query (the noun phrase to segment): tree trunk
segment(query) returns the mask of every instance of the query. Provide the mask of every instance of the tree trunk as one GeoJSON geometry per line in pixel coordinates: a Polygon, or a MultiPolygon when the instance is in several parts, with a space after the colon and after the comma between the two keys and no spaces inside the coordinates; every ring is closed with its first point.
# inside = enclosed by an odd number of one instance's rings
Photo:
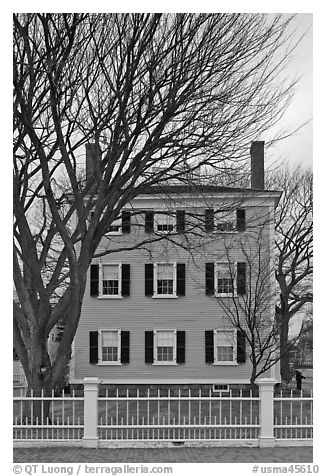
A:
{"type": "Polygon", "coordinates": [[[292,378],[290,366],[290,352],[289,354],[290,346],[288,341],[289,323],[289,317],[282,314],[281,318],[280,335],[280,354],[281,352],[280,364],[281,376],[283,382],[284,380],[287,384],[291,379],[292,378]]]}

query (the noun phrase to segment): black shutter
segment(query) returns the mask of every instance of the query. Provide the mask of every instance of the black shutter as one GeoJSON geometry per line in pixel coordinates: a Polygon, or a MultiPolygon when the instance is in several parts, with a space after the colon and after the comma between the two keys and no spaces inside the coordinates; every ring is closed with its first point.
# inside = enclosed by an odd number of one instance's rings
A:
{"type": "Polygon", "coordinates": [[[122,233],[130,233],[131,229],[131,224],[130,220],[131,214],[130,216],[130,211],[122,211],[122,233]]]}
{"type": "Polygon", "coordinates": [[[237,230],[238,232],[242,232],[245,231],[246,227],[246,220],[245,209],[237,209],[237,230]]]}
{"type": "Polygon", "coordinates": [[[185,363],[185,331],[177,331],[177,346],[176,359],[177,363],[181,363],[181,364],[185,363]]]}
{"type": "Polygon", "coordinates": [[[238,262],[237,265],[237,294],[240,295],[245,295],[246,293],[246,263],[244,262],[238,262]]]}
{"type": "Polygon", "coordinates": [[[153,264],[151,263],[146,263],[145,266],[145,296],[152,296],[154,288],[153,287],[153,264]]]}
{"type": "Polygon", "coordinates": [[[145,363],[153,363],[154,339],[154,335],[153,331],[145,331],[145,363]]]}
{"type": "Polygon", "coordinates": [[[205,231],[208,232],[213,232],[214,230],[214,210],[212,209],[206,209],[205,212],[205,231]]]}
{"type": "Polygon", "coordinates": [[[244,363],[246,360],[246,339],[245,332],[241,330],[238,330],[237,333],[237,362],[240,363],[244,363]]]}
{"type": "Polygon", "coordinates": [[[97,364],[98,362],[98,331],[90,331],[89,334],[89,362],[92,364],[97,364]]]}
{"type": "Polygon", "coordinates": [[[130,294],[130,264],[122,264],[122,288],[121,286],[122,291],[122,293],[121,291],[122,296],[129,296],[130,294]]]}
{"type": "Polygon", "coordinates": [[[93,296],[98,296],[99,292],[99,265],[97,264],[92,264],[90,268],[90,295],[93,296]]]}
{"type": "Polygon", "coordinates": [[[184,233],[185,231],[185,211],[183,210],[177,210],[176,213],[176,229],[177,233],[184,233]]]}
{"type": "Polygon", "coordinates": [[[130,339],[130,332],[128,331],[121,331],[121,363],[129,363],[129,357],[130,339]]]}
{"type": "Polygon", "coordinates": [[[214,295],[214,264],[213,262],[211,263],[206,263],[206,295],[214,295]]]}
{"type": "Polygon", "coordinates": [[[183,263],[177,263],[177,295],[180,296],[185,296],[185,264],[183,263]]]}
{"type": "Polygon", "coordinates": [[[212,330],[206,330],[205,333],[205,359],[206,363],[214,363],[214,331],[212,330]]]}
{"type": "Polygon", "coordinates": [[[145,232],[148,233],[153,233],[154,227],[154,212],[150,211],[146,211],[145,214],[145,232]]]}

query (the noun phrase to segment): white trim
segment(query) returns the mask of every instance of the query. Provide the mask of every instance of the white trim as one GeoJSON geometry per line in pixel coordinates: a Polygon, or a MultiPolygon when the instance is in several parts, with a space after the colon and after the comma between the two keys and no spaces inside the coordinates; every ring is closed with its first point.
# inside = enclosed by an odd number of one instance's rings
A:
{"type": "Polygon", "coordinates": [[[163,366],[178,365],[176,361],[176,356],[177,338],[176,340],[177,334],[177,330],[175,329],[163,329],[159,328],[161,329],[154,329],[153,332],[154,336],[153,349],[153,365],[159,366],[163,366]],[[161,332],[159,331],[168,332],[172,332],[174,333],[173,344],[173,360],[171,361],[158,361],[157,358],[157,332],[161,332]]]}
{"type": "Polygon", "coordinates": [[[122,365],[121,362],[121,329],[110,329],[104,328],[106,329],[98,329],[98,361],[97,365],[102,366],[111,366],[122,365]],[[118,332],[118,360],[116,361],[103,361],[102,358],[102,332],[118,332]]]}
{"type": "Polygon", "coordinates": [[[236,366],[238,365],[237,358],[237,330],[233,328],[215,328],[214,331],[214,361],[213,365],[220,366],[236,366]],[[234,336],[233,341],[233,361],[218,361],[217,358],[217,333],[219,332],[233,332],[234,336]]]}
{"type": "Polygon", "coordinates": [[[98,299],[121,299],[122,297],[122,264],[121,262],[115,263],[117,262],[104,262],[100,261],[99,264],[99,290],[98,299]],[[109,294],[103,294],[103,267],[107,265],[113,265],[118,266],[119,279],[118,280],[118,294],[111,295],[109,294]]]}
{"type": "Polygon", "coordinates": [[[172,298],[176,298],[178,297],[176,291],[177,293],[177,263],[175,262],[155,262],[154,264],[153,271],[154,269],[153,276],[153,298],[167,299],[172,298]],[[162,264],[166,265],[168,264],[173,266],[173,294],[158,294],[157,291],[157,266],[159,265],[162,264]]]}

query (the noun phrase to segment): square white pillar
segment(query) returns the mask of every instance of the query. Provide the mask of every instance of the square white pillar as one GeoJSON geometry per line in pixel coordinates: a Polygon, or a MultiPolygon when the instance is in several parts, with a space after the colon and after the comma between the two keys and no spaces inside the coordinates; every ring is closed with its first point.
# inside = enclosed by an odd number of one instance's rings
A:
{"type": "Polygon", "coordinates": [[[275,446],[274,427],[274,386],[276,382],[273,378],[262,378],[255,381],[259,387],[260,405],[259,415],[260,417],[260,447],[266,447],[275,446]]]}
{"type": "Polygon", "coordinates": [[[87,447],[91,448],[98,447],[98,393],[100,380],[97,378],[91,378],[84,378],[84,428],[83,447],[87,447]]]}

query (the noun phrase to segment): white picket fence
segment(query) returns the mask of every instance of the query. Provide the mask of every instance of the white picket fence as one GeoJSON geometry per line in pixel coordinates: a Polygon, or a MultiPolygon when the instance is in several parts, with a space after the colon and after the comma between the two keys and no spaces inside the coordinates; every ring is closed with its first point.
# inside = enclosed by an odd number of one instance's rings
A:
{"type": "Polygon", "coordinates": [[[106,440],[130,440],[137,441],[142,440],[171,441],[175,442],[189,440],[231,440],[238,439],[253,440],[258,438],[259,428],[259,396],[253,396],[252,392],[231,392],[227,395],[213,393],[211,389],[205,391],[159,390],[148,390],[144,395],[137,389],[134,396],[128,391],[122,393],[117,390],[115,395],[110,395],[107,389],[105,396],[99,397],[99,438],[106,440]]]}
{"type": "Polygon", "coordinates": [[[226,394],[207,390],[183,390],[164,389],[114,391],[109,388],[99,393],[99,380],[90,378],[84,380],[84,392],[46,396],[25,396],[23,392],[18,396],[14,396],[14,444],[33,444],[67,443],[92,447],[112,445],[116,446],[129,444],[136,445],[157,443],[190,444],[203,443],[264,446],[298,444],[311,445],[313,428],[312,413],[313,392],[283,391],[274,394],[274,382],[269,379],[261,379],[259,383],[259,394],[254,394],[250,391],[236,390],[226,394]],[[45,409],[49,404],[49,412],[45,409]]]}
{"type": "Polygon", "coordinates": [[[292,390],[281,391],[280,394],[274,397],[274,430],[275,438],[279,440],[307,440],[312,439],[313,433],[313,395],[312,391],[303,393],[302,390],[298,395],[298,391],[292,390]]]}

